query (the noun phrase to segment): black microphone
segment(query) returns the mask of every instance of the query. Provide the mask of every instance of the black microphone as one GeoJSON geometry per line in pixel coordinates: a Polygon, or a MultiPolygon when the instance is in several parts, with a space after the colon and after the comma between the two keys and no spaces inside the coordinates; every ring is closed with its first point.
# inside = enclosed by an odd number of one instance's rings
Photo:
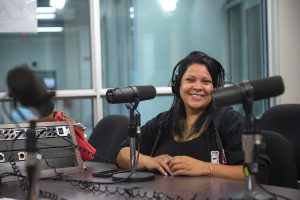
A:
{"type": "Polygon", "coordinates": [[[107,90],[106,94],[106,98],[108,102],[113,104],[120,103],[127,103],[152,99],[156,96],[156,90],[154,86],[150,85],[146,85],[144,86],[130,86],[123,88],[119,88],[111,89],[107,90]]]}
{"type": "Polygon", "coordinates": [[[19,101],[23,106],[28,107],[39,114],[40,117],[48,116],[54,110],[54,105],[51,100],[52,97],[56,95],[54,91],[47,91],[47,88],[45,84],[33,74],[33,72],[25,65],[20,66],[9,71],[7,77],[7,81],[9,92],[9,96],[19,101]]]}
{"type": "Polygon", "coordinates": [[[227,106],[235,104],[242,103],[247,99],[247,95],[253,95],[253,100],[258,100],[262,99],[276,96],[282,94],[284,91],[284,84],[282,78],[279,76],[274,76],[272,77],[259,79],[245,82],[239,84],[221,88],[214,89],[212,93],[214,103],[216,107],[227,106]]]}

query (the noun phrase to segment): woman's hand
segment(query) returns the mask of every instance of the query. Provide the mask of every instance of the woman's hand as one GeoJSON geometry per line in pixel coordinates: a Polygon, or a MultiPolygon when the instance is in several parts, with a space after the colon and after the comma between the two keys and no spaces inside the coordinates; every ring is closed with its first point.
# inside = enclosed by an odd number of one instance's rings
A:
{"type": "Polygon", "coordinates": [[[172,173],[172,175],[176,176],[180,175],[193,176],[207,175],[210,174],[210,167],[208,163],[200,160],[195,159],[191,157],[185,156],[176,156],[174,157],[173,157],[169,160],[168,165],[172,173]]]}
{"type": "Polygon", "coordinates": [[[144,167],[148,170],[152,171],[156,170],[160,172],[162,174],[166,176],[169,174],[172,175],[172,172],[168,165],[169,161],[173,158],[165,153],[164,155],[162,155],[154,157],[148,157],[147,161],[146,159],[144,167]]]}
{"type": "MultiPolygon", "coordinates": [[[[173,157],[170,156],[165,154],[156,157],[152,157],[145,155],[141,154],[140,153],[138,162],[137,167],[138,170],[147,170],[152,171],[156,170],[160,172],[162,174],[166,176],[169,174],[172,175],[172,173],[168,165],[169,160],[173,157]]],[[[119,167],[127,169],[130,169],[131,165],[130,164],[130,148],[128,147],[123,147],[119,152],[116,159],[116,162],[119,167]]]]}

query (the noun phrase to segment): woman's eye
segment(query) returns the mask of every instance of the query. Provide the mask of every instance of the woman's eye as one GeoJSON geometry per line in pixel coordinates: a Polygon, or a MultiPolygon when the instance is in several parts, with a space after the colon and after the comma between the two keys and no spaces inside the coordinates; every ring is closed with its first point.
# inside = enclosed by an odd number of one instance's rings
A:
{"type": "Polygon", "coordinates": [[[207,80],[203,81],[204,84],[208,84],[213,83],[209,80],[207,80]]]}
{"type": "Polygon", "coordinates": [[[194,80],[195,79],[187,78],[186,81],[189,82],[193,82],[194,80]]]}

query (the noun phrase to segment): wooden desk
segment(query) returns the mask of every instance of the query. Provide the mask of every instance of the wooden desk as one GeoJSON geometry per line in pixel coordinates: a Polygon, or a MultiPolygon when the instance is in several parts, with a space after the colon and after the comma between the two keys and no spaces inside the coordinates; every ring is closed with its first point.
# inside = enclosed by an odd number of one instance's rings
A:
{"type": "MultiPolygon", "coordinates": [[[[142,194],[146,191],[149,198],[153,195],[153,191],[160,192],[174,199],[192,199],[196,195],[195,200],[202,199],[223,199],[229,195],[239,191],[243,191],[244,187],[244,182],[230,180],[219,178],[202,176],[204,177],[165,177],[157,174],[154,181],[127,183],[129,182],[115,184],[111,185],[107,185],[108,189],[112,192],[116,190],[117,187],[122,188],[128,188],[137,187],[141,189],[132,190],[136,192],[138,191],[142,194]]],[[[98,192],[92,192],[87,189],[83,190],[76,186],[72,186],[69,182],[42,180],[40,183],[40,189],[57,194],[61,198],[82,200],[86,199],[90,200],[95,199],[110,199],[114,200],[119,199],[135,199],[125,194],[123,197],[117,194],[113,194],[98,192]]],[[[106,181],[110,182],[112,178],[92,178],[92,172],[110,169],[114,167],[113,165],[99,163],[87,162],[86,164],[88,168],[84,173],[71,176],[75,179],[102,182],[106,181]]],[[[18,182],[9,182],[0,184],[0,197],[7,197],[9,198],[24,199],[26,195],[20,190],[18,182]]],[[[263,186],[270,191],[284,196],[294,200],[300,200],[300,190],[279,187],[271,186],[263,186]]],[[[255,190],[261,191],[259,188],[255,187],[255,190]]],[[[103,189],[106,185],[102,185],[103,189]]],[[[135,198],[139,200],[143,198],[135,198]]]]}

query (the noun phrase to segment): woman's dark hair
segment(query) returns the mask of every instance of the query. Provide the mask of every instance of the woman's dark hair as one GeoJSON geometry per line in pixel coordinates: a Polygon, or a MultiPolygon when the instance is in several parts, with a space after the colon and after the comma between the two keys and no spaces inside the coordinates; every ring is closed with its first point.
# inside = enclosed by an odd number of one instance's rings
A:
{"type": "MultiPolygon", "coordinates": [[[[174,68],[171,80],[171,85],[174,96],[173,103],[170,112],[171,112],[169,118],[166,123],[166,126],[172,129],[176,135],[182,136],[185,129],[185,122],[186,114],[184,104],[180,95],[179,91],[181,80],[184,74],[190,65],[195,63],[204,64],[209,72],[212,78],[213,87],[223,87],[225,82],[225,73],[224,69],[220,63],[215,59],[202,52],[198,51],[193,51],[180,61],[177,64],[174,68]]],[[[192,130],[192,134],[199,132],[200,129],[206,120],[211,114],[211,109],[207,109],[200,118],[196,120],[193,126],[192,130]]]]}

